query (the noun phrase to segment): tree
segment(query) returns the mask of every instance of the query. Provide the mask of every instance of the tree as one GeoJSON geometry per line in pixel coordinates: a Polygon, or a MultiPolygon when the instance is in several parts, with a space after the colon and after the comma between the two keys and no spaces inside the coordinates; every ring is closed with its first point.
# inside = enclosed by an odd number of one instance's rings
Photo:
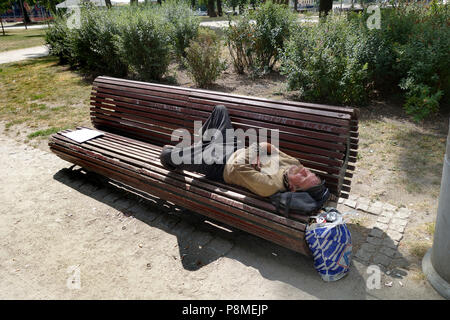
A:
{"type": "MultiPolygon", "coordinates": [[[[10,0],[0,0],[0,14],[3,14],[7,9],[11,7],[10,0]]],[[[7,35],[5,33],[5,32],[3,24],[3,19],[2,21],[1,15],[0,17],[0,22],[2,30],[3,36],[7,35]]]]}
{"type": "Polygon", "coordinates": [[[209,17],[216,17],[217,15],[215,11],[215,1],[213,0],[208,0],[207,3],[207,13],[209,17]]]}
{"type": "MultiPolygon", "coordinates": [[[[23,18],[25,23],[25,29],[27,23],[31,23],[31,20],[26,9],[24,5],[24,0],[19,0],[19,2],[21,9],[21,13],[23,14],[23,18]]],[[[28,2],[27,3],[28,5],[28,2]]]]}
{"type": "Polygon", "coordinates": [[[130,0],[130,5],[135,5],[136,4],[137,5],[138,4],[138,0],[130,0]]]}
{"type": "Polygon", "coordinates": [[[216,5],[217,3],[217,14],[220,16],[224,15],[223,14],[222,6],[222,2],[221,0],[217,0],[216,5]]]}
{"type": "Polygon", "coordinates": [[[332,8],[333,4],[333,0],[320,0],[319,5],[319,16],[326,16],[332,8]]]}

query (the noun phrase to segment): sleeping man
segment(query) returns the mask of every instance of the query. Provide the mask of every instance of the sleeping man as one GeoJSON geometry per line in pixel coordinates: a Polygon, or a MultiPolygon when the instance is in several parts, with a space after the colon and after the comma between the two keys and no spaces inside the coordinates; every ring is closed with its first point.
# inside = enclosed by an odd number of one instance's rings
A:
{"type": "Polygon", "coordinates": [[[222,105],[216,105],[210,116],[203,125],[200,132],[212,132],[209,140],[203,139],[197,143],[184,147],[167,145],[163,147],[160,157],[162,165],[168,170],[185,170],[204,174],[206,178],[216,181],[241,186],[262,197],[269,197],[278,192],[294,191],[303,191],[320,186],[324,188],[324,182],[313,173],[302,165],[297,159],[284,153],[268,142],[254,143],[247,147],[239,148],[236,137],[229,139],[222,139],[227,136],[226,131],[233,128],[227,109],[222,105]]]}

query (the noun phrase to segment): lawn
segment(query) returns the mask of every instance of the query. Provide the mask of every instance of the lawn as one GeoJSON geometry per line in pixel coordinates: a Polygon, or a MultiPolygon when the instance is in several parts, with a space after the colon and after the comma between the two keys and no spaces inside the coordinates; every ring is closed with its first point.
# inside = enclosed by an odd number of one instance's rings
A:
{"type": "Polygon", "coordinates": [[[0,66],[0,120],[4,121],[5,129],[9,133],[14,132],[16,136],[21,136],[26,141],[38,137],[46,137],[53,132],[80,124],[89,124],[89,113],[88,109],[90,88],[90,82],[84,81],[82,77],[75,73],[68,70],[67,66],[58,65],[58,59],[53,57],[45,57],[37,59],[3,65],[0,66]]]}
{"type": "Polygon", "coordinates": [[[45,44],[44,36],[45,34],[45,29],[11,30],[5,29],[5,37],[0,31],[0,52],[31,47],[43,45],[45,44]]]}

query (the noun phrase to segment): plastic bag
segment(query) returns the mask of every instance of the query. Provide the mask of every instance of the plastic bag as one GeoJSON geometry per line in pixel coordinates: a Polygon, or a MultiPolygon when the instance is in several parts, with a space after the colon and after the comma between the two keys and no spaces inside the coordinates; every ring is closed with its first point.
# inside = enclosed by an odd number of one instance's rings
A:
{"type": "MultiPolygon", "coordinates": [[[[351,235],[341,213],[334,209],[327,209],[326,213],[332,213],[334,220],[333,222],[314,223],[308,226],[306,230],[306,237],[305,237],[314,259],[314,266],[323,280],[329,282],[338,280],[342,278],[348,273],[351,262],[352,246],[351,235]]],[[[319,221],[323,221],[323,214],[316,217],[319,221]]]]}

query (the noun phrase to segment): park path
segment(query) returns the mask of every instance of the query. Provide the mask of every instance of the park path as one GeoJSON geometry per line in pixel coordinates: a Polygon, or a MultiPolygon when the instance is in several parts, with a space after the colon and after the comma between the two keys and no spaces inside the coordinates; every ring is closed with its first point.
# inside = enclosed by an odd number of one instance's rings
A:
{"type": "Polygon", "coordinates": [[[23,60],[31,58],[35,58],[45,56],[49,54],[49,52],[47,46],[43,45],[41,46],[37,46],[28,48],[13,50],[6,51],[4,52],[0,52],[0,64],[9,63],[23,60]]]}
{"type": "Polygon", "coordinates": [[[47,150],[36,149],[17,142],[3,134],[2,123],[0,125],[0,242],[0,299],[256,299],[441,299],[429,284],[404,277],[400,286],[395,282],[391,288],[383,285],[389,279],[383,273],[381,289],[367,289],[367,266],[355,260],[348,275],[332,285],[322,281],[313,267],[311,259],[253,236],[206,222],[197,214],[180,210],[166,203],[155,205],[158,199],[138,197],[129,193],[124,193],[122,187],[107,181],[99,180],[78,170],[69,170],[70,164],[47,150]]]}

